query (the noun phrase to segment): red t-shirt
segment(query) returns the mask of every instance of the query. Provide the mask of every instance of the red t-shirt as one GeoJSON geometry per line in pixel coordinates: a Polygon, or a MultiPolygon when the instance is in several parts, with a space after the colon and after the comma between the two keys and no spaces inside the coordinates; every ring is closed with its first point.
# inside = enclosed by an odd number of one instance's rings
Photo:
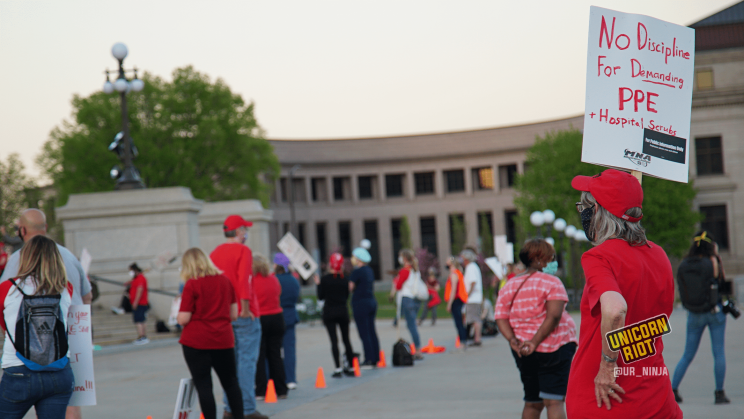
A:
{"type": "Polygon", "coordinates": [[[197,349],[228,349],[234,347],[234,336],[231,324],[230,311],[231,304],[238,302],[237,296],[229,279],[222,275],[217,275],[193,279],[186,282],[182,295],[181,307],[179,311],[192,313],[191,320],[184,328],[179,341],[182,345],[197,349]]]}
{"type": "MultiPolygon", "coordinates": [[[[212,261],[232,283],[235,291],[239,299],[249,301],[249,307],[254,316],[259,316],[260,306],[258,301],[252,288],[252,253],[249,247],[239,243],[224,243],[216,248],[209,256],[212,261]]],[[[238,301],[239,309],[242,309],[240,301],[238,301]]]]}
{"type": "Polygon", "coordinates": [[[260,308],[260,315],[262,316],[282,313],[283,310],[280,304],[281,288],[281,284],[274,274],[263,276],[259,274],[254,274],[253,287],[254,292],[258,299],[258,305],[260,308]]]}
{"type": "Polygon", "coordinates": [[[409,277],[411,268],[407,266],[405,266],[399,271],[398,275],[394,280],[394,282],[396,290],[401,290],[404,284],[408,278],[409,277]]]}
{"type": "Polygon", "coordinates": [[[135,306],[135,303],[140,306],[146,306],[149,304],[148,295],[147,280],[143,274],[139,274],[131,281],[130,285],[129,296],[131,304],[135,306]],[[135,302],[137,291],[140,286],[143,290],[139,301],[135,302]]]}
{"type": "Polygon", "coordinates": [[[574,419],[586,418],[651,419],[671,419],[682,418],[682,412],[674,399],[669,373],[663,358],[664,345],[661,336],[654,341],[657,354],[626,365],[620,357],[616,363],[622,374],[615,380],[627,393],[621,396],[623,403],[612,402],[612,409],[608,412],[605,407],[597,408],[594,380],[598,372],[602,349],[600,296],[607,291],[615,291],[623,296],[627,303],[626,326],[663,314],[671,316],[674,299],[674,290],[672,269],[668,257],[661,247],[649,241],[650,246],[630,246],[625,240],[613,239],[585,252],[581,259],[586,281],[581,302],[581,322],[578,348],[571,367],[566,398],[567,417],[574,419]]]}

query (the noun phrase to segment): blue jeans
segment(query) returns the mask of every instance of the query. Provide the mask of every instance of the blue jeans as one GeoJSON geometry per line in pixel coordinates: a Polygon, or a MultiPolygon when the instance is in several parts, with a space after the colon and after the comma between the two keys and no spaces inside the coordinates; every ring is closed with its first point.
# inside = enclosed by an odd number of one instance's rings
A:
{"type": "Polygon", "coordinates": [[[688,312],[686,346],[682,357],[676,367],[673,377],[672,384],[672,388],[677,390],[684,376],[689,365],[695,357],[705,327],[708,326],[711,339],[714,362],[714,370],[716,390],[723,390],[726,368],[726,364],[724,348],[724,343],[726,320],[726,314],[721,311],[717,313],[696,313],[688,312]]]}
{"type": "MultiPolygon", "coordinates": [[[[237,370],[237,374],[243,401],[244,415],[250,415],[256,411],[255,388],[255,383],[256,369],[259,353],[261,338],[261,325],[259,317],[252,321],[250,318],[240,318],[232,323],[235,336],[235,353],[237,370]]],[[[226,411],[230,412],[229,404],[225,395],[223,401],[226,411]]]]}
{"type": "Polygon", "coordinates": [[[376,331],[375,322],[377,310],[377,303],[375,299],[367,298],[352,302],[352,307],[354,319],[360,338],[363,344],[365,359],[365,363],[378,363],[380,354],[379,341],[376,331]]]}
{"type": "Polygon", "coordinates": [[[408,328],[411,334],[413,342],[417,349],[421,349],[420,342],[420,338],[417,329],[417,325],[416,323],[418,311],[420,307],[420,301],[418,300],[403,296],[401,304],[401,311],[406,320],[408,328]]]}
{"type": "Polygon", "coordinates": [[[463,324],[463,320],[462,311],[464,304],[459,298],[455,298],[452,303],[451,312],[459,338],[462,344],[466,343],[468,339],[467,331],[463,324]]]}
{"type": "Polygon", "coordinates": [[[4,370],[0,384],[0,417],[4,419],[22,419],[33,405],[39,419],[65,419],[67,405],[73,392],[74,384],[74,378],[69,363],[65,368],[59,371],[35,372],[24,366],[10,367],[4,370]]]}
{"type": "Polygon", "coordinates": [[[284,366],[285,368],[286,383],[296,383],[296,335],[295,326],[293,323],[292,325],[286,326],[283,338],[284,366]]]}

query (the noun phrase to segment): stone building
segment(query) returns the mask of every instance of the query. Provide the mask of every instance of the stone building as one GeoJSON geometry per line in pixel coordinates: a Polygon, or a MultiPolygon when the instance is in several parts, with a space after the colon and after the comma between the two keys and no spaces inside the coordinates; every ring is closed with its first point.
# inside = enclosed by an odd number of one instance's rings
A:
{"type": "MultiPolygon", "coordinates": [[[[450,252],[450,238],[453,217],[459,217],[466,225],[467,243],[478,243],[480,216],[486,216],[494,234],[505,234],[514,240],[513,217],[515,213],[512,186],[515,174],[523,172],[526,152],[538,137],[550,131],[583,126],[583,115],[559,120],[499,128],[424,135],[334,140],[270,140],[283,168],[271,204],[275,217],[270,229],[272,247],[290,227],[289,169],[300,164],[291,181],[299,240],[324,261],[333,249],[341,248],[346,254],[364,238],[371,239],[375,273],[382,279],[390,279],[386,273],[394,268],[400,243],[400,219],[407,216],[414,247],[426,247],[438,256],[441,264],[450,252]]],[[[744,108],[744,6],[743,2],[691,25],[696,31],[696,65],[692,106],[690,172],[699,193],[693,206],[706,216],[700,227],[711,232],[719,244],[728,275],[744,274],[744,108]]]]}

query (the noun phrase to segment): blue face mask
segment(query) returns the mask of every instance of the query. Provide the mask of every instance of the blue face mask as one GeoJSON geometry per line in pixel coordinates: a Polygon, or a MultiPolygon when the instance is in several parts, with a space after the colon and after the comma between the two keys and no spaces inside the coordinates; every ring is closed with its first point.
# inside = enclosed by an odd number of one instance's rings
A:
{"type": "Polygon", "coordinates": [[[542,270],[543,272],[548,274],[553,275],[557,272],[558,266],[558,262],[556,261],[550,261],[542,270]]]}

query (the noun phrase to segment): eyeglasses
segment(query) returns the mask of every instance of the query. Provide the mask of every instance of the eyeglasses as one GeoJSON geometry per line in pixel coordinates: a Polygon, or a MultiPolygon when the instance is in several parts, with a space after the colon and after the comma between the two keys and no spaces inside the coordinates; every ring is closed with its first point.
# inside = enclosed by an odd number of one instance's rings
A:
{"type": "Polygon", "coordinates": [[[575,203],[577,211],[580,213],[584,211],[585,209],[590,208],[594,208],[595,206],[596,205],[592,205],[588,207],[587,207],[579,201],[575,203]]]}

